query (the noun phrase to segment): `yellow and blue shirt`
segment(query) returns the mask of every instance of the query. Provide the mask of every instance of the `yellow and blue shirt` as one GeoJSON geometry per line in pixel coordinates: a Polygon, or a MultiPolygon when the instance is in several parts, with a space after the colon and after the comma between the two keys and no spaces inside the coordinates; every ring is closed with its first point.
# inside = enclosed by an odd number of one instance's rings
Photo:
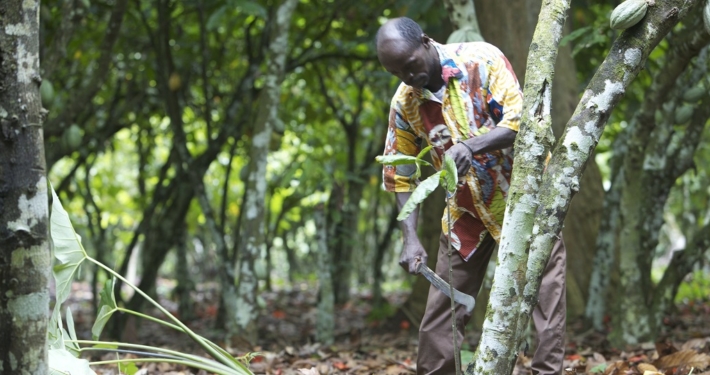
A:
{"type": "MultiPolygon", "coordinates": [[[[519,83],[508,60],[499,49],[487,43],[479,42],[444,45],[432,42],[439,55],[445,87],[443,98],[439,99],[430,91],[401,84],[392,99],[384,155],[396,154],[417,156],[425,141],[433,146],[431,155],[435,169],[440,170],[444,152],[458,142],[484,134],[496,127],[505,127],[517,132],[519,128],[523,99],[519,83]]],[[[451,211],[452,227],[452,244],[464,259],[468,260],[485,234],[490,233],[498,243],[512,169],[513,156],[512,147],[473,156],[471,169],[444,213],[442,224],[444,232],[448,232],[447,211],[451,211]]],[[[413,165],[385,166],[383,170],[383,185],[386,191],[401,192],[412,192],[418,184],[415,174],[417,168],[413,165]]]]}

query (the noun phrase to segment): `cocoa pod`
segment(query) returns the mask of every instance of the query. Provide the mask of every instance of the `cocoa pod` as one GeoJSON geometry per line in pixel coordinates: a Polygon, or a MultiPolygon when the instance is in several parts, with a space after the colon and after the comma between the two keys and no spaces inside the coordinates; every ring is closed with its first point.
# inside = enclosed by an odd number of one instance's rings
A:
{"type": "Polygon", "coordinates": [[[635,25],[642,20],[647,11],[648,7],[646,0],[627,0],[616,7],[612,12],[610,18],[610,25],[612,29],[622,30],[627,29],[635,25]]]}

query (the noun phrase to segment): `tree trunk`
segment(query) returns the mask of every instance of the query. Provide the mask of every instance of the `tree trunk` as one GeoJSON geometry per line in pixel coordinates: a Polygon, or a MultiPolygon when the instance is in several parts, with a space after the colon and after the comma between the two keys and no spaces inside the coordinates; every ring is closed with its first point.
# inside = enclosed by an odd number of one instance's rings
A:
{"type": "MultiPolygon", "coordinates": [[[[582,179],[580,194],[573,201],[563,230],[567,252],[567,310],[570,317],[581,316],[584,311],[591,270],[588,265],[592,262],[595,251],[594,242],[596,238],[601,217],[601,207],[604,194],[600,170],[592,158],[582,179]]],[[[531,40],[541,5],[541,0],[519,0],[507,2],[505,7],[500,7],[499,2],[492,0],[475,0],[476,8],[481,19],[501,19],[503,22],[484,22],[482,32],[487,41],[501,49],[509,60],[521,84],[525,82],[525,66],[531,40]],[[516,24],[515,28],[510,28],[509,24],[516,24]]],[[[578,101],[579,91],[575,65],[571,52],[571,45],[568,44],[560,48],[555,65],[555,73],[552,91],[552,128],[554,134],[560,135],[573,112],[578,101]]],[[[483,293],[477,302],[485,304],[483,293]]],[[[567,26],[564,33],[569,32],[571,28],[567,26]]]]}
{"type": "Polygon", "coordinates": [[[317,270],[319,285],[319,298],[316,322],[316,341],[324,345],[331,345],[334,340],[334,330],[335,326],[334,317],[334,295],[332,287],[332,278],[330,266],[330,255],[328,247],[327,236],[328,229],[322,205],[315,208],[314,214],[314,218],[316,229],[316,246],[317,270]]]}
{"type": "Polygon", "coordinates": [[[654,339],[657,335],[656,322],[651,313],[655,307],[648,304],[652,301],[653,285],[651,278],[651,263],[663,221],[663,209],[668,195],[677,178],[694,164],[692,159],[710,110],[706,99],[697,107],[689,124],[677,123],[675,110],[684,105],[681,98],[684,92],[707,74],[707,68],[700,65],[697,70],[683,74],[693,57],[710,42],[710,35],[701,28],[699,11],[684,21],[692,26],[670,37],[669,45],[673,46],[667,54],[666,64],[658,71],[641,109],[631,122],[630,139],[621,172],[626,177],[621,188],[619,241],[621,294],[625,297],[618,300],[619,308],[625,312],[614,319],[614,329],[610,338],[613,345],[620,346],[654,339]],[[660,104],[670,107],[670,111],[659,112],[657,116],[667,124],[657,124],[655,113],[660,104]],[[685,135],[681,138],[674,135],[673,126],[685,126],[685,135]]]}
{"type": "Polygon", "coordinates": [[[290,21],[298,0],[285,0],[277,9],[274,32],[274,38],[269,46],[268,70],[260,97],[259,106],[255,123],[245,190],[249,192],[243,206],[244,210],[241,241],[238,246],[239,266],[237,293],[237,311],[229,312],[227,327],[230,335],[237,333],[249,342],[255,342],[258,311],[256,298],[257,294],[258,280],[255,271],[255,262],[263,250],[265,227],[269,224],[264,221],[266,184],[266,165],[272,129],[278,119],[278,105],[281,91],[280,86],[284,75],[287,55],[289,50],[288,41],[290,21]]]}
{"type": "Polygon", "coordinates": [[[49,294],[48,285],[51,267],[50,245],[48,235],[48,194],[44,153],[39,85],[41,81],[39,73],[39,0],[3,0],[0,4],[0,243],[0,343],[0,374],[48,374],[48,363],[46,339],[49,310],[49,294]]]}
{"type": "Polygon", "coordinates": [[[522,113],[521,128],[515,143],[516,153],[498,254],[498,264],[496,269],[481,340],[473,362],[468,365],[466,372],[470,374],[510,374],[517,357],[518,339],[518,314],[525,306],[522,302],[523,292],[527,282],[526,271],[528,267],[527,252],[533,237],[533,223],[536,216],[538,189],[548,152],[554,140],[551,130],[551,89],[559,42],[570,1],[561,0],[545,3],[540,11],[539,20],[533,38],[524,90],[524,101],[522,113]]]}

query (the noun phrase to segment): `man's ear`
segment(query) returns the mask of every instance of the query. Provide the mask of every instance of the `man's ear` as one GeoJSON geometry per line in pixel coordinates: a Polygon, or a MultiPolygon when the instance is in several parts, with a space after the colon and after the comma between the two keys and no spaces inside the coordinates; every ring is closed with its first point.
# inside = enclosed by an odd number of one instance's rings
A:
{"type": "Polygon", "coordinates": [[[431,45],[431,39],[427,34],[423,33],[422,32],[421,39],[422,44],[425,48],[429,48],[431,45]]]}

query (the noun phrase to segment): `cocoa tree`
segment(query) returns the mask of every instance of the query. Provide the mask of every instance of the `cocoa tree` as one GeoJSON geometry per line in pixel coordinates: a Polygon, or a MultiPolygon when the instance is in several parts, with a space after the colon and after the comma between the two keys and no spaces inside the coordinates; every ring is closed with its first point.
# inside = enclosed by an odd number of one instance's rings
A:
{"type": "Polygon", "coordinates": [[[604,128],[611,111],[623,96],[627,88],[640,71],[651,51],[679,20],[702,1],[667,1],[648,8],[648,12],[642,22],[624,31],[614,43],[610,52],[588,85],[560,140],[553,151],[549,163],[545,168],[545,159],[552,142],[550,130],[550,91],[556,54],[569,1],[553,1],[543,4],[531,46],[526,74],[525,97],[521,130],[516,140],[516,157],[499,252],[499,262],[495,275],[488,312],[481,339],[474,361],[466,367],[469,374],[508,374],[512,372],[521,338],[520,329],[526,326],[532,309],[536,302],[540,280],[554,243],[559,235],[572,197],[579,189],[580,178],[604,128]]]}
{"type": "Polygon", "coordinates": [[[43,142],[41,105],[39,89],[41,78],[39,72],[39,0],[5,0],[0,3],[0,297],[0,374],[46,374],[48,370],[46,341],[49,306],[48,280],[50,272],[50,252],[48,234],[48,195],[43,142]]]}

